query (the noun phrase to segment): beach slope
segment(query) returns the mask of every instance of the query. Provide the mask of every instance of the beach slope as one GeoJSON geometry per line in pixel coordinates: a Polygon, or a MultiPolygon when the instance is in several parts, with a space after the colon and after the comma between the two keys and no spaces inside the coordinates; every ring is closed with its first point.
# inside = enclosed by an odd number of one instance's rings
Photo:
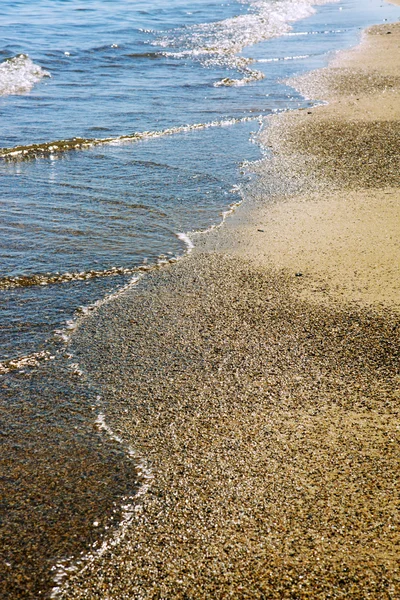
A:
{"type": "Polygon", "coordinates": [[[301,280],[296,281],[299,292],[309,300],[358,303],[365,306],[379,304],[399,309],[400,255],[400,204],[399,200],[400,166],[400,24],[390,24],[371,28],[364,35],[360,46],[336,56],[327,69],[311,73],[291,82],[306,97],[320,99],[329,103],[310,110],[302,110],[275,116],[261,134],[261,142],[271,150],[272,157],[260,163],[257,170],[261,183],[258,198],[227,224],[223,242],[220,234],[214,247],[226,249],[242,257],[257,261],[261,267],[284,269],[289,273],[301,272],[301,280]],[[271,180],[275,186],[267,203],[263,194],[263,182],[268,185],[271,180]]]}
{"type": "Polygon", "coordinates": [[[387,599],[400,597],[398,497],[399,453],[399,292],[399,155],[400,129],[399,24],[371,28],[359,48],[338,56],[328,69],[292,82],[309,96],[329,101],[329,105],[274,117],[262,133],[262,142],[271,148],[271,156],[260,163],[258,193],[218,230],[197,238],[195,250],[183,260],[154,272],[129,291],[99,309],[80,324],[73,346],[82,366],[104,399],[108,425],[146,461],[153,478],[149,491],[139,499],[131,528],[119,539],[88,559],[57,596],[68,598],[355,598],[387,599]]]}

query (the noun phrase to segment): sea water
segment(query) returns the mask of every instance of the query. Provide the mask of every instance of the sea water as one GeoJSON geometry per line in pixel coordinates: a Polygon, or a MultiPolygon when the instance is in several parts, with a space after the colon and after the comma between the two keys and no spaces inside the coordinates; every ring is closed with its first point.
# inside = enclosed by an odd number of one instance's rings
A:
{"type": "Polygon", "coordinates": [[[50,586],[52,565],[61,559],[82,552],[107,532],[120,498],[135,494],[134,466],[115,439],[105,440],[104,428],[97,426],[96,400],[79,380],[79,369],[69,357],[65,342],[78,314],[115,293],[148,269],[183,255],[191,242],[186,232],[204,230],[219,224],[224,213],[246,198],[245,190],[251,176],[242,166],[263,156],[253,137],[270,113],[313,105],[284,83],[286,78],[326,64],[328,53],[356,43],[361,29],[372,23],[397,19],[399,10],[374,0],[343,0],[329,3],[324,0],[244,0],[240,1],[188,0],[155,0],[151,3],[128,0],[3,0],[0,24],[0,372],[4,379],[1,389],[6,454],[6,526],[4,531],[8,592],[33,597],[50,586]],[[93,507],[88,499],[95,494],[102,499],[93,507]]]}

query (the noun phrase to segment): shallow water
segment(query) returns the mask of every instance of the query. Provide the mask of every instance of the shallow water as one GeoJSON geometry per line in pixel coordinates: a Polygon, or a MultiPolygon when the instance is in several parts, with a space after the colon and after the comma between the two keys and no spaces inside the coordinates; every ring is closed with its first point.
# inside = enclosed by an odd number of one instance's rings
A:
{"type": "Polygon", "coordinates": [[[11,152],[0,164],[2,191],[0,202],[0,291],[3,309],[0,316],[2,339],[0,362],[40,352],[80,305],[93,302],[121,283],[131,271],[144,263],[155,264],[160,257],[181,254],[186,248],[176,233],[204,229],[218,222],[220,213],[241,198],[240,190],[248,177],[238,168],[242,162],[260,158],[260,149],[250,141],[262,118],[272,112],[306,105],[294,90],[278,83],[280,79],[323,64],[326,52],[354,42],[358,27],[381,18],[394,10],[379,8],[378,2],[370,1],[360,9],[357,2],[321,3],[317,13],[310,0],[296,0],[219,3],[154,2],[151,7],[137,2],[92,1],[85,3],[41,0],[33,8],[26,2],[4,2],[0,28],[4,43],[0,54],[5,60],[0,66],[1,146],[11,152]]]}
{"type": "Polygon", "coordinates": [[[398,8],[381,6],[377,0],[362,3],[350,0],[312,7],[312,1],[201,2],[157,0],[151,4],[129,1],[88,0],[84,5],[76,0],[41,0],[34,2],[6,0],[2,3],[0,85],[1,148],[0,155],[0,309],[2,395],[7,481],[9,523],[4,531],[15,540],[6,571],[10,597],[35,597],[39,589],[50,589],[50,563],[86,550],[99,533],[91,503],[83,499],[95,494],[102,515],[111,514],[124,495],[134,494],[138,479],[132,461],[125,464],[115,440],[105,444],[106,434],[93,427],[100,409],[65,346],[67,322],[76,318],[80,307],[91,305],[126,285],[139,269],[172,259],[186,251],[184,232],[206,229],[220,222],[222,213],[244,197],[251,177],[242,164],[261,158],[261,150],[252,140],[264,118],[273,112],[310,105],[279,80],[325,64],[328,52],[355,43],[360,29],[368,24],[398,17],[398,8]],[[62,517],[48,516],[65,495],[64,486],[74,491],[62,517]],[[103,467],[90,477],[82,477],[93,453],[103,467]],[[70,450],[74,443],[83,458],[68,468],[70,450]],[[115,477],[118,483],[96,491],[101,482],[115,477]],[[75,483],[83,479],[88,482],[81,496],[75,483]],[[43,531],[51,532],[51,543],[41,541],[43,531]],[[34,453],[38,461],[27,460],[34,453]]]}

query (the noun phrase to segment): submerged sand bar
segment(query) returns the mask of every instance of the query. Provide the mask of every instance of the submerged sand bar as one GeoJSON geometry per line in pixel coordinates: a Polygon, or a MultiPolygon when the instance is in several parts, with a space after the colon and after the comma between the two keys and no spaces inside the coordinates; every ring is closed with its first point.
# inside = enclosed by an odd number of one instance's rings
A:
{"type": "Polygon", "coordinates": [[[275,182],[268,197],[260,195],[229,219],[224,227],[196,241],[197,247],[186,259],[146,276],[135,288],[100,308],[81,323],[74,344],[80,363],[105,400],[107,423],[145,459],[154,476],[151,487],[139,502],[132,526],[123,539],[90,558],[59,595],[64,598],[349,598],[394,599],[400,597],[399,548],[399,295],[397,290],[399,259],[399,92],[400,29],[397,24],[372,28],[359,48],[343,55],[327,70],[298,82],[314,96],[329,100],[328,106],[275,117],[263,134],[265,143],[271,146],[274,154],[260,165],[260,177],[275,182]]]}

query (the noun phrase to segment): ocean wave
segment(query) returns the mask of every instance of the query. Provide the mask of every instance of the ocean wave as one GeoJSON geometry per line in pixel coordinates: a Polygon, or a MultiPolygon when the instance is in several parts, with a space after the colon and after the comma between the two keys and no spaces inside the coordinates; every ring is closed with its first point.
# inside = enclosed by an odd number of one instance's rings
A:
{"type": "Polygon", "coordinates": [[[30,91],[36,83],[45,77],[51,77],[50,73],[32,61],[28,55],[21,54],[14,57],[7,59],[0,64],[0,96],[24,94],[30,91]]]}
{"type": "Polygon", "coordinates": [[[214,121],[206,123],[200,123],[173,127],[162,130],[140,132],[108,138],[75,138],[13,147],[0,149],[0,159],[11,160],[23,160],[56,155],[72,150],[79,150],[86,149],[101,145],[117,145],[123,143],[133,142],[194,131],[204,129],[215,127],[222,127],[231,126],[238,123],[259,120],[260,116],[225,119],[220,121],[214,121]]]}
{"type": "Polygon", "coordinates": [[[237,55],[245,48],[269,39],[287,34],[291,31],[291,23],[308,17],[315,12],[314,6],[337,0],[282,0],[274,3],[264,0],[242,0],[243,4],[249,4],[249,12],[221,21],[194,25],[189,27],[172,30],[155,40],[152,44],[166,48],[177,48],[172,52],[165,51],[164,55],[179,58],[190,58],[201,61],[205,66],[216,65],[225,68],[234,69],[243,75],[242,80],[226,78],[214,85],[244,85],[262,78],[259,72],[251,72],[247,65],[243,61],[252,61],[237,55]]]}

